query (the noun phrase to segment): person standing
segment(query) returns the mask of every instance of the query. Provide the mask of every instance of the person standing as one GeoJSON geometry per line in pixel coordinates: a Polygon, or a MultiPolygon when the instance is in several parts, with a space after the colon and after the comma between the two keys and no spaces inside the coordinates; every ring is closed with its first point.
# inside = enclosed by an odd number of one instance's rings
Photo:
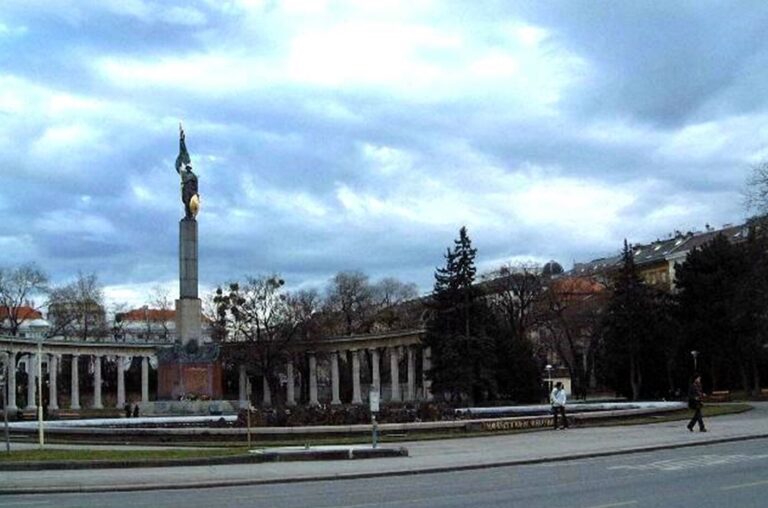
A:
{"type": "Polygon", "coordinates": [[[566,393],[562,382],[557,381],[550,395],[550,399],[553,415],[553,422],[554,430],[558,430],[558,416],[562,416],[562,424],[561,428],[564,430],[568,428],[568,423],[565,411],[566,401],[566,393]]]}
{"type": "Polygon", "coordinates": [[[687,426],[688,430],[692,432],[695,424],[698,423],[700,433],[707,431],[704,424],[701,411],[703,404],[702,400],[704,396],[701,380],[701,376],[698,374],[694,374],[689,389],[688,398],[689,396],[689,408],[694,410],[693,416],[687,426]]]}

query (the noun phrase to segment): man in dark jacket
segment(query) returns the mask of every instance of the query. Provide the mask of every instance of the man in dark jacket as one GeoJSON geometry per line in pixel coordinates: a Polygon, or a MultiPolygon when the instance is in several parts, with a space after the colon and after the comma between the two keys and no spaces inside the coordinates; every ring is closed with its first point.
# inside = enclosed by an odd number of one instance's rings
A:
{"type": "Polygon", "coordinates": [[[698,421],[699,431],[702,432],[707,432],[703,420],[701,410],[703,404],[702,401],[704,395],[701,382],[701,376],[697,374],[694,374],[692,383],[689,388],[689,408],[694,409],[694,414],[687,426],[688,430],[692,432],[694,426],[698,421]]]}

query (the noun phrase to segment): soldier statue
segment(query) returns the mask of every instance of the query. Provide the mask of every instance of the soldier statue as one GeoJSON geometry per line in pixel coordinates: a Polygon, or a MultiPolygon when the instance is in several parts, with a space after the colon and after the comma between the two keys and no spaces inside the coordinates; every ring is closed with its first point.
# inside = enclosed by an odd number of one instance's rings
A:
{"type": "Polygon", "coordinates": [[[199,210],[200,204],[200,198],[198,192],[198,180],[197,175],[192,171],[191,160],[185,144],[185,134],[180,123],[180,149],[175,164],[176,170],[179,174],[181,179],[181,198],[185,208],[185,219],[189,219],[194,220],[199,210]]]}

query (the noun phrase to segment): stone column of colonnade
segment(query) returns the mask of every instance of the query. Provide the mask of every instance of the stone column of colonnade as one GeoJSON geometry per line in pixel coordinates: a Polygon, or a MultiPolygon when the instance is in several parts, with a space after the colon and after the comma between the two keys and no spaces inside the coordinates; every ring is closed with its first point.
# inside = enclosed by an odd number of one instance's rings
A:
{"type": "Polygon", "coordinates": [[[48,409],[52,411],[58,410],[58,390],[57,385],[58,363],[58,356],[55,354],[50,354],[48,363],[49,373],[49,400],[48,409]]]}
{"type": "Polygon", "coordinates": [[[427,377],[427,373],[431,368],[431,349],[428,347],[424,347],[422,350],[422,382],[423,396],[424,400],[430,401],[434,399],[431,391],[431,380],[427,377]]]}
{"type": "Polygon", "coordinates": [[[380,356],[378,348],[372,348],[369,350],[370,354],[370,358],[372,373],[372,384],[376,389],[381,394],[381,387],[380,364],[380,356]]]}
{"type": "Polygon", "coordinates": [[[339,370],[338,359],[339,353],[335,351],[330,353],[331,371],[332,397],[331,404],[336,405],[341,404],[340,396],[339,375],[339,370]]]}
{"type": "Polygon", "coordinates": [[[16,403],[16,352],[8,352],[6,355],[6,361],[8,366],[7,375],[7,389],[6,398],[5,398],[9,411],[14,411],[18,409],[16,403]]]}
{"type": "Polygon", "coordinates": [[[401,399],[400,395],[399,374],[399,364],[400,356],[399,347],[389,347],[390,365],[391,388],[390,401],[400,401],[401,399]]]}
{"type": "Polygon", "coordinates": [[[247,385],[248,381],[247,378],[246,365],[239,365],[239,382],[238,384],[239,392],[238,396],[239,400],[239,404],[241,408],[247,407],[248,402],[247,393],[247,385]]]}
{"type": "Polygon", "coordinates": [[[94,372],[93,395],[93,408],[99,409],[103,408],[102,399],[102,384],[101,369],[102,357],[99,355],[95,355],[93,359],[94,363],[94,372]]]}
{"type": "Polygon", "coordinates": [[[314,352],[308,352],[309,374],[309,405],[319,405],[318,395],[317,376],[317,361],[316,356],[314,352]]]}
{"type": "Polygon", "coordinates": [[[122,409],[126,403],[125,384],[125,371],[123,362],[124,358],[118,355],[116,356],[117,372],[117,386],[116,407],[122,409]]]}
{"type": "Polygon", "coordinates": [[[142,402],[149,402],[149,357],[143,356],[141,363],[141,398],[142,402]]]}
{"type": "Polygon", "coordinates": [[[352,377],[353,387],[352,404],[361,404],[362,402],[361,390],[360,381],[360,359],[358,350],[351,350],[352,360],[352,377]]]}
{"type": "Polygon", "coordinates": [[[70,398],[70,409],[77,410],[81,408],[80,404],[79,381],[79,362],[80,354],[73,354],[71,357],[71,375],[70,398]]]}
{"type": "Polygon", "coordinates": [[[33,410],[37,408],[36,392],[37,384],[37,380],[36,380],[38,365],[36,354],[29,353],[27,364],[27,404],[26,409],[33,410]]]}
{"type": "Polygon", "coordinates": [[[294,406],[296,403],[295,398],[294,371],[294,367],[293,362],[290,358],[287,362],[286,367],[287,384],[286,385],[286,404],[289,406],[294,406]]]}

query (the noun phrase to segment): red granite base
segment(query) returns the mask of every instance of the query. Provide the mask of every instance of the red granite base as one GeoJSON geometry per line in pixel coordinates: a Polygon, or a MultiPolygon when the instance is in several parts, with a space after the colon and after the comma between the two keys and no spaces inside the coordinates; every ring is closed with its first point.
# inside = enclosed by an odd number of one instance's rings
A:
{"type": "Polygon", "coordinates": [[[159,400],[179,400],[183,398],[220,400],[223,396],[222,381],[222,369],[219,361],[207,363],[161,363],[158,367],[158,388],[157,395],[159,400]]]}

